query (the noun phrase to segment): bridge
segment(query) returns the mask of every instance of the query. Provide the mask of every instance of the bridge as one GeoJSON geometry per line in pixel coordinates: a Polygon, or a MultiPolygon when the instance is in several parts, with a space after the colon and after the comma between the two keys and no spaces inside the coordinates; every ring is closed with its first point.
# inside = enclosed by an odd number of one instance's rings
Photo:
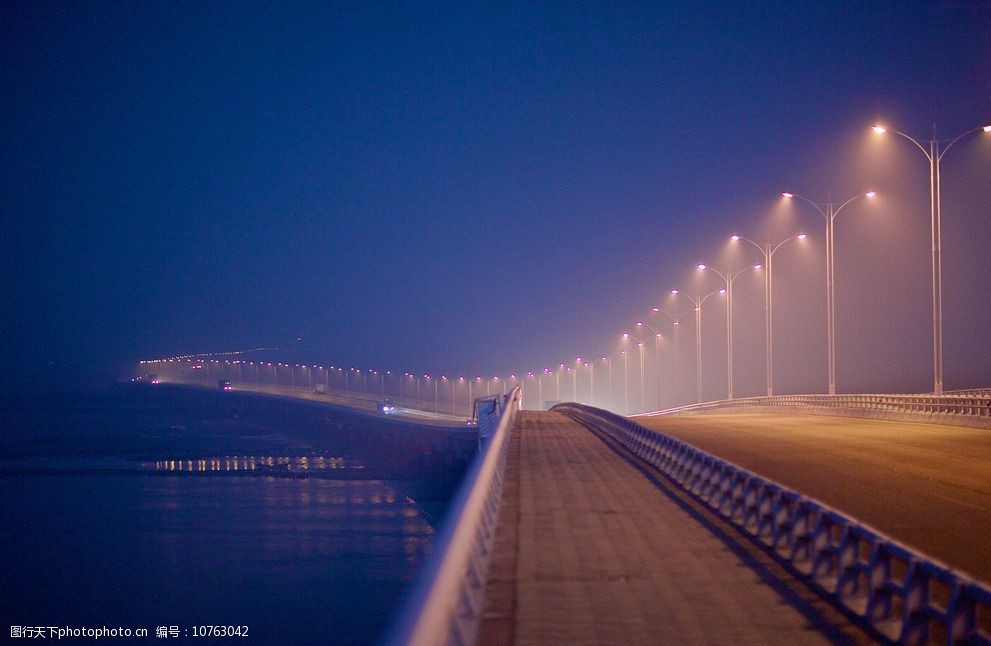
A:
{"type": "Polygon", "coordinates": [[[439,534],[435,558],[393,638],[395,643],[910,643],[991,643],[991,587],[975,575],[988,573],[991,436],[985,428],[990,400],[984,392],[922,402],[908,398],[897,411],[894,396],[874,397],[873,416],[917,417],[926,423],[879,419],[855,422],[847,401],[842,416],[814,416],[826,401],[798,404],[804,415],[771,423],[767,413],[752,412],[705,416],[655,416],[634,420],[578,404],[564,404],[549,412],[518,411],[510,405],[459,498],[451,524],[439,534]],[[808,486],[824,497],[813,497],[678,439],[677,434],[733,450],[741,461],[793,464],[774,474],[808,486]],[[869,517],[888,531],[857,518],[844,507],[851,491],[879,514],[869,517]],[[822,451],[824,426],[851,426],[833,450],[822,451]],[[734,438],[733,426],[757,429],[734,438]],[[968,396],[985,403],[963,404],[968,396]],[[805,463],[792,459],[806,452],[805,463]]]}
{"type": "MultiPolygon", "coordinates": [[[[790,396],[729,400],[628,418],[579,404],[563,404],[548,412],[520,410],[521,390],[514,387],[490,424],[497,430],[485,444],[436,540],[432,559],[393,635],[393,643],[867,643],[991,643],[991,441],[991,391],[978,390],[937,397],[928,395],[790,396]]],[[[279,393],[319,398],[348,396],[300,388],[279,393]]],[[[358,398],[353,405],[366,405],[375,398],[358,398]]]]}

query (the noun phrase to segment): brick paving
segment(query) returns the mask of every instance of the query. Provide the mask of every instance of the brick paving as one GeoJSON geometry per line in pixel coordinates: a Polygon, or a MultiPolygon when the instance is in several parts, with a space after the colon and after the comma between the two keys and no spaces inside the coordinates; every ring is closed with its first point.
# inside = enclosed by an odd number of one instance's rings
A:
{"type": "Polygon", "coordinates": [[[554,413],[521,411],[511,439],[506,481],[486,595],[486,607],[479,633],[479,644],[787,644],[866,643],[870,640],[829,605],[793,579],[767,555],[715,515],[667,485],[657,473],[636,458],[564,416],[554,413]]]}

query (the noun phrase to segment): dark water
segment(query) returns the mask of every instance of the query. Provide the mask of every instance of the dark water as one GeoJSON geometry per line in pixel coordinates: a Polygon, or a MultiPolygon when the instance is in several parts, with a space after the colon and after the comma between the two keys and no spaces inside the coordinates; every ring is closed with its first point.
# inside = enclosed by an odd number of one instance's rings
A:
{"type": "Polygon", "coordinates": [[[177,627],[192,640],[194,625],[248,626],[252,643],[293,643],[366,644],[381,638],[428,549],[437,519],[442,516],[475,443],[464,431],[428,431],[383,423],[315,406],[228,393],[176,389],[130,388],[98,396],[54,396],[4,401],[0,470],[0,561],[3,577],[0,611],[7,626],[131,627],[148,629],[152,640],[157,626],[177,627]]]}

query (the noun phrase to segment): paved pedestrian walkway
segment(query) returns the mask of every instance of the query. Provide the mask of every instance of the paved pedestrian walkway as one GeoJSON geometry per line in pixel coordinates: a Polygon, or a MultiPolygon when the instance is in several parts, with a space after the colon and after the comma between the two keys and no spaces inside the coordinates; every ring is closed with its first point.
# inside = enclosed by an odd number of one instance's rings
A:
{"type": "Polygon", "coordinates": [[[793,579],[768,556],[712,513],[667,486],[660,475],[621,448],[558,413],[523,411],[513,431],[495,547],[486,593],[486,608],[480,628],[479,644],[785,644],[862,643],[871,641],[830,606],[793,579]]]}

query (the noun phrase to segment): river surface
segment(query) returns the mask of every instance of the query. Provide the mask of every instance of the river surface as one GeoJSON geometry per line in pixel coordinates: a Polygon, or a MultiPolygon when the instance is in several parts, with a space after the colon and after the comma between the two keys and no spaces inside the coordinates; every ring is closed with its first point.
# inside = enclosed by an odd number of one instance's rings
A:
{"type": "Polygon", "coordinates": [[[432,537],[472,452],[470,431],[428,431],[351,415],[325,407],[239,394],[144,386],[124,388],[100,395],[53,395],[4,399],[0,448],[0,567],[3,573],[0,611],[7,626],[118,627],[148,630],[152,640],[159,628],[175,629],[191,640],[201,626],[246,626],[251,643],[368,644],[381,639],[427,553],[432,537]]]}

